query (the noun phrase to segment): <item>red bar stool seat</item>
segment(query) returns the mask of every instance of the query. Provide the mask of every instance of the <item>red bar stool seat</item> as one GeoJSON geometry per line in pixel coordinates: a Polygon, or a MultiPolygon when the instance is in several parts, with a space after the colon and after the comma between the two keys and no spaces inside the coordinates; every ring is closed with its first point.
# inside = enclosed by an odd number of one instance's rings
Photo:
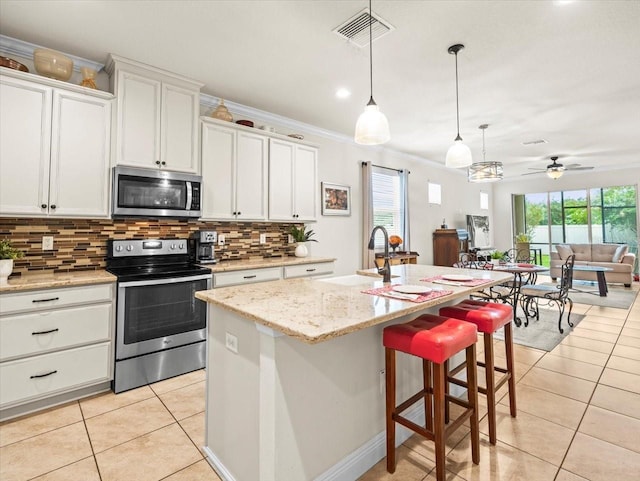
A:
{"type": "Polygon", "coordinates": [[[386,327],[383,331],[383,344],[385,348],[386,400],[387,471],[394,474],[396,465],[395,454],[395,426],[396,422],[435,442],[436,465],[437,481],[445,481],[445,451],[446,439],[469,418],[471,426],[472,459],[475,464],[479,464],[479,436],[477,402],[477,385],[475,351],[475,344],[477,340],[477,328],[474,324],[435,315],[426,314],[406,323],[386,327]],[[423,389],[396,407],[396,350],[423,359],[423,389]],[[465,349],[468,382],[467,401],[447,396],[445,363],[455,354],[465,349]],[[400,414],[420,399],[424,399],[426,427],[421,427],[400,414]],[[445,426],[445,406],[452,401],[466,409],[451,425],[445,426]],[[433,383],[430,377],[433,370],[433,383]]]}
{"type": "MultiPolygon", "coordinates": [[[[456,305],[440,308],[440,315],[458,319],[475,324],[479,332],[483,333],[484,349],[484,361],[477,364],[485,368],[486,380],[486,388],[478,386],[478,392],[487,395],[489,431],[490,444],[496,444],[497,437],[496,430],[496,406],[495,393],[503,385],[508,382],[510,412],[512,417],[517,417],[514,366],[512,325],[513,317],[513,308],[509,305],[467,299],[456,305]],[[504,338],[507,368],[495,367],[495,362],[493,346],[493,334],[504,326],[504,338]],[[495,375],[496,371],[503,375],[496,381],[495,375]]],[[[447,364],[448,381],[466,387],[466,382],[452,377],[465,366],[460,366],[449,372],[447,364]]],[[[448,409],[446,409],[444,418],[448,418],[448,409]]]]}

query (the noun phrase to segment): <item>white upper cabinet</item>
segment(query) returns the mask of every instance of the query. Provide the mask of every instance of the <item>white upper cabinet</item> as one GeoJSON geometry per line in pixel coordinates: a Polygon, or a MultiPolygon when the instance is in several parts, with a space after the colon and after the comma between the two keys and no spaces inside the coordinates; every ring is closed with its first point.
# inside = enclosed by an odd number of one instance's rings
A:
{"type": "Polygon", "coordinates": [[[178,75],[130,60],[112,55],[106,67],[111,76],[112,89],[117,97],[118,108],[115,162],[120,165],[164,169],[183,172],[199,173],[198,138],[199,97],[202,84],[178,75]]]}
{"type": "Polygon", "coordinates": [[[268,139],[263,135],[240,131],[235,128],[222,125],[217,120],[202,119],[202,175],[203,179],[202,196],[202,219],[213,220],[240,220],[244,221],[265,220],[267,216],[267,171],[268,139]]]}
{"type": "Polygon", "coordinates": [[[6,71],[0,77],[0,179],[0,216],[109,217],[111,122],[113,96],[108,93],[96,91],[14,71],[6,71]]]}
{"type": "Polygon", "coordinates": [[[317,148],[273,138],[270,140],[269,163],[269,220],[303,222],[316,221],[317,201],[317,162],[318,152],[317,148]]]}

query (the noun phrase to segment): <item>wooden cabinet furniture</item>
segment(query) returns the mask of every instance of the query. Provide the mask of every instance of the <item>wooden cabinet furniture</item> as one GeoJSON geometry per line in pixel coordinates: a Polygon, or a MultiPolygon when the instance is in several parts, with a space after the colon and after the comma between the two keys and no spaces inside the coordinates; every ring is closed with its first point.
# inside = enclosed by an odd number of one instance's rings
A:
{"type": "MultiPolygon", "coordinates": [[[[399,253],[392,255],[389,260],[390,265],[417,264],[417,257],[420,255],[416,252],[399,252],[399,253]]],[[[384,267],[384,254],[376,254],[375,261],[377,267],[384,267]]]]}
{"type": "Polygon", "coordinates": [[[439,266],[446,266],[450,267],[459,260],[459,253],[460,245],[456,229],[436,229],[433,234],[434,265],[439,266]]]}
{"type": "Polygon", "coordinates": [[[209,119],[202,119],[202,174],[203,178],[202,197],[202,219],[221,220],[265,220],[267,216],[267,185],[268,139],[259,134],[239,130],[209,119]]]}
{"type": "Polygon", "coordinates": [[[31,410],[27,406],[41,407],[79,397],[73,394],[80,391],[85,395],[107,389],[112,378],[114,322],[114,283],[96,285],[4,293],[0,297],[0,413],[0,418],[11,417],[18,414],[17,409],[31,410]]]}
{"type": "Polygon", "coordinates": [[[108,93],[89,89],[9,69],[4,69],[0,78],[0,96],[2,103],[0,112],[0,216],[59,217],[83,217],[96,218],[109,217],[112,104],[113,96],[108,93]]]}
{"type": "Polygon", "coordinates": [[[105,68],[110,75],[111,88],[117,97],[116,147],[115,162],[120,165],[166,169],[180,172],[199,173],[198,130],[199,104],[200,89],[203,84],[181,76],[118,56],[111,55],[105,68]]]}
{"type": "Polygon", "coordinates": [[[266,267],[250,269],[246,269],[224,272],[213,272],[213,288],[226,287],[226,286],[248,284],[283,279],[322,276],[332,274],[334,270],[334,261],[324,261],[302,264],[298,264],[275,267],[266,267]]]}
{"type": "Polygon", "coordinates": [[[275,221],[315,221],[317,208],[317,164],[318,150],[312,147],[272,138],[270,142],[269,167],[269,219],[275,221]]]}

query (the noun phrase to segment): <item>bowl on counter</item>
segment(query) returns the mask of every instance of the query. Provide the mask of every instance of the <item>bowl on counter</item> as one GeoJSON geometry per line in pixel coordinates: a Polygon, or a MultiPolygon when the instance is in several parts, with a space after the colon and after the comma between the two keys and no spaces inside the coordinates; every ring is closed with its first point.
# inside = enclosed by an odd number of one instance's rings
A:
{"type": "Polygon", "coordinates": [[[73,72],[73,60],[61,53],[52,50],[44,49],[34,49],[34,63],[36,71],[40,74],[47,77],[63,81],[69,80],[73,72]]]}
{"type": "Polygon", "coordinates": [[[0,66],[4,67],[25,72],[29,72],[29,70],[26,66],[21,63],[16,61],[16,60],[6,57],[2,56],[0,56],[0,66]]]}
{"type": "Polygon", "coordinates": [[[254,127],[254,122],[249,120],[237,120],[236,123],[237,124],[249,127],[254,127]]]}

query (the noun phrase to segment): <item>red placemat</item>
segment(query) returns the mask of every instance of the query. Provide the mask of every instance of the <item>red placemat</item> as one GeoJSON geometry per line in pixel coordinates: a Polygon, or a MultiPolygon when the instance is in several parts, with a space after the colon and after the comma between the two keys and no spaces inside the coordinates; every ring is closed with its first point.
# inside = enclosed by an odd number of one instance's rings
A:
{"type": "Polygon", "coordinates": [[[409,302],[420,303],[424,302],[445,296],[454,292],[450,290],[432,290],[431,292],[420,295],[415,299],[402,299],[398,297],[393,296],[391,292],[395,286],[398,286],[402,284],[393,284],[393,285],[361,291],[363,293],[382,296],[391,298],[397,300],[405,300],[409,302]]]}
{"type": "Polygon", "coordinates": [[[479,278],[475,278],[469,281],[457,280],[448,280],[444,279],[442,275],[438,275],[440,276],[436,276],[428,278],[420,279],[420,281],[427,282],[433,282],[438,281],[451,282],[452,285],[456,285],[473,287],[482,285],[493,281],[490,279],[479,278]]]}

